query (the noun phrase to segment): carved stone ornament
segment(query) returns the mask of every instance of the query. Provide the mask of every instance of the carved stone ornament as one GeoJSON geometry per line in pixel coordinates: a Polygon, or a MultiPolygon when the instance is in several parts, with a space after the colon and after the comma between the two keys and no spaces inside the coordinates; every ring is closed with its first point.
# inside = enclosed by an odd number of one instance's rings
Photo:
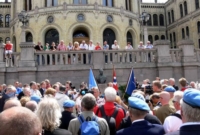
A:
{"type": "Polygon", "coordinates": [[[49,23],[53,23],[54,21],[54,17],[53,16],[49,16],[47,19],[48,24],[49,23]]]}
{"type": "Polygon", "coordinates": [[[110,15],[108,15],[107,18],[107,22],[113,22],[113,17],[110,15]]]}
{"type": "Polygon", "coordinates": [[[163,63],[172,62],[172,61],[171,57],[158,57],[158,61],[159,63],[163,63]]]}
{"type": "Polygon", "coordinates": [[[183,57],[183,62],[196,62],[197,60],[198,59],[194,56],[190,56],[192,57],[183,57]]]}

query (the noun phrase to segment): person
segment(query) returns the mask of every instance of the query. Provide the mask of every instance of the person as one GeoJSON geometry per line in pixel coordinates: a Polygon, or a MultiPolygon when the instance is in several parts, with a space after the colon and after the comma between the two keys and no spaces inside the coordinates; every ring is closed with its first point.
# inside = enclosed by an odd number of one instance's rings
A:
{"type": "MultiPolygon", "coordinates": [[[[102,118],[100,118],[94,115],[93,110],[96,105],[96,100],[94,96],[90,93],[87,93],[87,94],[83,96],[82,101],[81,99],[82,113],[80,115],[84,120],[87,119],[93,119],[91,118],[95,117],[97,118],[97,122],[99,126],[100,132],[101,135],[110,135],[110,133],[108,125],[106,121],[102,118]]],[[[81,125],[79,119],[80,118],[75,118],[70,121],[68,130],[74,135],[78,135],[79,130],[81,125]]]]}
{"type": "Polygon", "coordinates": [[[31,95],[31,91],[29,86],[25,86],[27,87],[24,87],[22,93],[21,91],[17,97],[19,100],[23,97],[25,96],[30,97],[31,95]]]}
{"type": "MultiPolygon", "coordinates": [[[[109,50],[109,44],[108,46],[107,41],[104,41],[103,46],[103,50],[106,50],[104,51],[109,50]]],[[[109,54],[105,53],[105,62],[107,65],[108,61],[108,55],[109,54]]]]}
{"type": "Polygon", "coordinates": [[[129,108],[129,113],[132,124],[130,127],[122,129],[118,131],[117,131],[116,135],[150,135],[161,135],[165,134],[164,130],[162,126],[163,125],[152,124],[145,120],[143,119],[150,110],[149,106],[147,105],[145,101],[141,100],[140,98],[134,97],[130,97],[128,98],[129,108]]]}
{"type": "Polygon", "coordinates": [[[25,107],[29,109],[33,112],[36,113],[38,106],[37,102],[33,101],[28,101],[25,105],[25,107]]]}
{"type": "Polygon", "coordinates": [[[173,78],[169,78],[169,85],[173,87],[177,90],[179,90],[178,86],[175,85],[175,79],[173,78]]]}
{"type": "MultiPolygon", "coordinates": [[[[69,51],[73,51],[73,46],[72,42],[69,42],[69,46],[68,44],[67,49],[69,51]]],[[[68,57],[68,64],[71,64],[71,54],[69,52],[68,57]]]]}
{"type": "Polygon", "coordinates": [[[16,95],[20,95],[18,94],[22,92],[22,88],[19,87],[19,82],[17,80],[15,83],[16,91],[16,95]]]}
{"type": "Polygon", "coordinates": [[[20,101],[22,107],[25,107],[25,105],[29,100],[30,102],[30,97],[27,97],[25,96],[21,98],[20,101]]]}
{"type": "Polygon", "coordinates": [[[37,112],[36,113],[42,124],[43,129],[44,131],[44,135],[73,135],[67,130],[58,128],[60,125],[61,112],[60,107],[56,99],[50,97],[46,97],[39,103],[37,112]]]}
{"type": "Polygon", "coordinates": [[[153,83],[152,88],[154,93],[159,93],[163,90],[161,90],[162,86],[160,82],[161,81],[153,81],[153,83]]]}
{"type": "Polygon", "coordinates": [[[187,80],[184,78],[180,78],[179,81],[180,86],[180,90],[184,92],[187,88],[187,80]]]}
{"type": "Polygon", "coordinates": [[[170,95],[170,99],[169,103],[172,107],[173,106],[173,102],[171,101],[173,101],[174,93],[176,90],[175,88],[171,86],[168,86],[164,88],[164,91],[168,92],[170,95]]]}
{"type": "Polygon", "coordinates": [[[50,49],[50,47],[48,43],[46,43],[43,49],[45,51],[49,51],[50,49]]]}
{"type": "Polygon", "coordinates": [[[144,46],[142,41],[141,40],[138,46],[138,49],[145,49],[145,46],[144,46]]]}
{"type": "Polygon", "coordinates": [[[31,97],[33,95],[38,95],[36,96],[42,97],[42,96],[39,90],[37,89],[36,82],[32,81],[30,84],[31,97]]]}
{"type": "Polygon", "coordinates": [[[13,107],[11,108],[6,110],[1,113],[0,114],[0,123],[1,121],[0,128],[0,135],[36,135],[42,135],[42,126],[40,121],[38,117],[32,112],[28,109],[23,107],[13,107]],[[13,113],[14,112],[16,113],[13,113]]]}
{"type": "Polygon", "coordinates": [[[190,82],[190,87],[196,89],[196,83],[193,81],[190,82]]]}
{"type": "Polygon", "coordinates": [[[176,110],[176,113],[175,113],[171,115],[166,118],[163,124],[164,129],[166,133],[173,132],[179,130],[179,129],[182,124],[181,112],[180,109],[181,109],[180,106],[180,102],[183,96],[183,92],[181,91],[176,91],[174,94],[173,99],[173,103],[176,110]]]}
{"type": "MultiPolygon", "coordinates": [[[[55,52],[57,49],[55,42],[52,42],[52,45],[50,46],[50,50],[55,52]]],[[[53,65],[55,65],[55,54],[52,55],[53,65]]]]}
{"type": "Polygon", "coordinates": [[[102,49],[99,42],[97,42],[96,45],[95,50],[102,50],[102,49]]]}
{"type": "Polygon", "coordinates": [[[66,45],[65,45],[63,40],[61,40],[59,45],[57,46],[57,50],[60,51],[67,51],[67,49],[66,45]]]}
{"type": "MultiPolygon", "coordinates": [[[[146,44],[145,49],[153,49],[153,45],[149,42],[151,41],[147,41],[147,46],[146,44]]],[[[151,57],[152,57],[150,52],[148,52],[148,56],[145,57],[147,57],[147,61],[150,62],[151,62],[151,57]]]]}
{"type": "Polygon", "coordinates": [[[56,90],[52,88],[48,88],[45,92],[44,96],[45,95],[46,96],[50,96],[55,97],[56,93],[56,90]]]}
{"type": "Polygon", "coordinates": [[[114,44],[112,46],[112,50],[119,50],[120,48],[118,44],[117,45],[117,40],[114,40],[114,44]]]}
{"type": "Polygon", "coordinates": [[[14,107],[18,107],[16,106],[21,107],[21,102],[20,104],[19,100],[15,99],[10,99],[6,101],[3,109],[4,111],[8,109],[14,107]]]}
{"type": "MultiPolygon", "coordinates": [[[[80,45],[80,50],[88,50],[88,46],[85,42],[85,41],[84,39],[80,45]]],[[[83,63],[86,64],[86,54],[84,52],[83,57],[83,63]]]]}
{"type": "Polygon", "coordinates": [[[196,89],[190,88],[186,90],[185,90],[183,94],[183,98],[180,102],[181,107],[181,114],[183,123],[178,131],[173,132],[165,134],[168,135],[198,135],[200,132],[200,113],[200,106],[199,102],[200,96],[200,91],[196,89]]]}
{"type": "MultiPolygon", "coordinates": [[[[88,46],[88,50],[92,51],[95,50],[95,45],[94,45],[92,40],[90,40],[88,46]]],[[[91,52],[88,54],[89,64],[91,64],[91,58],[92,60],[91,56],[92,58],[92,53],[91,52]]]]}
{"type": "Polygon", "coordinates": [[[9,57],[11,60],[12,56],[12,52],[13,54],[12,48],[13,50],[13,45],[10,41],[6,41],[5,50],[5,59],[7,59],[7,55],[9,54],[9,57]]]}
{"type": "MultiPolygon", "coordinates": [[[[125,46],[125,50],[133,50],[133,48],[130,42],[128,42],[126,48],[125,46]]],[[[132,53],[130,52],[128,53],[128,51],[126,56],[127,58],[127,55],[129,55],[129,62],[132,62],[132,53]]],[[[126,58],[125,58],[125,59],[126,59],[126,58]]]]}
{"type": "Polygon", "coordinates": [[[77,118],[73,115],[74,105],[75,107],[75,102],[72,100],[67,100],[63,102],[63,106],[64,110],[62,113],[61,122],[61,124],[59,128],[64,129],[68,129],[69,123],[72,119],[77,118]]]}
{"type": "MultiPolygon", "coordinates": [[[[34,46],[34,49],[37,51],[35,52],[43,51],[43,45],[42,47],[41,42],[38,42],[38,44],[34,46]]],[[[40,55],[37,55],[37,62],[39,66],[40,64],[40,55]]],[[[44,65],[44,56],[42,56],[42,62],[44,65]]]]}
{"type": "Polygon", "coordinates": [[[96,99],[96,105],[99,106],[106,104],[105,103],[105,99],[104,98],[100,98],[99,95],[100,95],[100,91],[99,91],[98,87],[94,87],[90,90],[92,90],[93,94],[96,99]]]}
{"type": "Polygon", "coordinates": [[[46,82],[44,81],[43,80],[40,84],[40,89],[39,90],[42,96],[43,98],[44,96],[44,94],[46,90],[46,82]]]}

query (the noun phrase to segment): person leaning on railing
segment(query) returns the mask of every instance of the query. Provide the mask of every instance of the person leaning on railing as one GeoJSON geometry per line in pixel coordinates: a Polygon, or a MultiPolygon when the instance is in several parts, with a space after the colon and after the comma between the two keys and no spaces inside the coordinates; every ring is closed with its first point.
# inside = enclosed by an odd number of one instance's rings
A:
{"type": "MultiPolygon", "coordinates": [[[[79,43],[76,41],[75,40],[73,50],[75,51],[79,51],[80,50],[79,43]]],[[[73,62],[77,61],[76,60],[76,54],[73,54],[74,58],[73,57],[73,62]]],[[[78,62],[80,59],[81,55],[79,53],[78,56],[78,62]]]]}
{"type": "MultiPolygon", "coordinates": [[[[61,40],[59,45],[57,46],[57,50],[60,51],[67,51],[67,49],[66,45],[65,45],[63,40],[61,40]]],[[[63,57],[63,62],[65,65],[65,59],[66,59],[64,54],[63,57]]],[[[61,60],[61,59],[60,58],[60,60],[61,60]]]]}
{"type": "MultiPolygon", "coordinates": [[[[52,42],[52,44],[50,48],[51,51],[56,51],[57,49],[55,42],[52,42]]],[[[53,54],[52,57],[53,61],[53,65],[55,65],[55,54],[53,54]]]]}
{"type": "MultiPolygon", "coordinates": [[[[125,50],[133,50],[133,48],[130,42],[128,42],[126,48],[125,46],[125,50]]],[[[127,57],[127,54],[129,54],[129,62],[132,62],[132,56],[131,51],[130,53],[127,53],[126,56],[127,57]]],[[[126,59],[126,58],[125,58],[125,59],[126,59]]]]}

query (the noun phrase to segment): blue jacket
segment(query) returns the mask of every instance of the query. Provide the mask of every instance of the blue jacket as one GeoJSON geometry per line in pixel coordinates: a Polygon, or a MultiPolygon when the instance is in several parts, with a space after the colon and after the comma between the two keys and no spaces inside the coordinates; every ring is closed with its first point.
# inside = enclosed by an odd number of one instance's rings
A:
{"type": "Polygon", "coordinates": [[[145,120],[142,121],[134,122],[130,127],[122,129],[118,131],[117,131],[116,135],[164,135],[165,133],[164,129],[162,125],[152,124],[145,120]]]}
{"type": "Polygon", "coordinates": [[[175,132],[172,132],[165,135],[200,135],[200,124],[196,124],[198,125],[187,125],[181,126],[180,130],[175,132]]]}

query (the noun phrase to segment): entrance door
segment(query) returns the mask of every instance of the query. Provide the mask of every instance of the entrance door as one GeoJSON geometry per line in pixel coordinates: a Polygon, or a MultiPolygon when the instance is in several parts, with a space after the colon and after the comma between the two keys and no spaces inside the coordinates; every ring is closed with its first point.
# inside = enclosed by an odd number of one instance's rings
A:
{"type": "Polygon", "coordinates": [[[73,35],[73,43],[77,41],[77,43],[78,41],[80,45],[84,39],[85,41],[86,42],[84,43],[89,44],[89,38],[88,34],[84,31],[78,30],[79,31],[75,31],[73,35]]]}
{"type": "Polygon", "coordinates": [[[112,44],[114,44],[114,40],[116,39],[115,34],[113,30],[109,28],[108,28],[104,30],[103,35],[103,42],[106,41],[107,41],[108,46],[109,44],[109,49],[113,48],[112,47],[112,44]]]}
{"type": "Polygon", "coordinates": [[[45,45],[47,42],[50,46],[51,45],[53,41],[54,43],[55,41],[56,45],[59,44],[59,34],[57,30],[55,29],[51,29],[47,31],[45,37],[45,45]]]}

